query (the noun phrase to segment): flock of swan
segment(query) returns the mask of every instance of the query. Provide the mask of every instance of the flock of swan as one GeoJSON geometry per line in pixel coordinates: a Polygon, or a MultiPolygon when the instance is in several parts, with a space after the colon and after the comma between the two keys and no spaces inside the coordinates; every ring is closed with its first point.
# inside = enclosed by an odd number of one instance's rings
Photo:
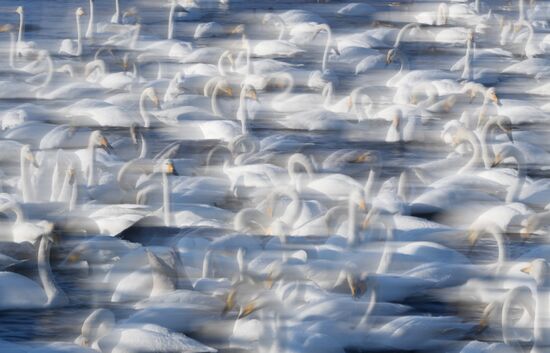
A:
{"type": "Polygon", "coordinates": [[[83,0],[67,2],[11,1],[0,9],[0,353],[308,352],[315,353],[372,352],[550,353],[550,246],[547,241],[550,222],[550,143],[546,124],[550,119],[550,5],[545,1],[453,0],[444,2],[417,0],[347,2],[210,0],[83,0]]]}

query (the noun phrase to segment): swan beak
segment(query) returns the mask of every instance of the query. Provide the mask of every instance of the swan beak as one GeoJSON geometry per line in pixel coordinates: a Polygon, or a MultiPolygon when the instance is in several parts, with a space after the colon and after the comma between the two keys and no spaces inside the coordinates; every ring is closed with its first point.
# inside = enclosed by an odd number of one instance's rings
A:
{"type": "Polygon", "coordinates": [[[1,25],[0,28],[0,33],[7,32],[11,32],[13,30],[13,26],[10,24],[4,24],[6,25],[1,25]]]}
{"type": "Polygon", "coordinates": [[[486,330],[489,325],[488,319],[485,316],[481,318],[476,328],[476,333],[480,334],[481,333],[486,330]]]}
{"type": "Polygon", "coordinates": [[[167,170],[166,172],[167,174],[171,174],[177,176],[179,175],[174,166],[173,163],[169,163],[167,166],[167,170]]]}
{"type": "Polygon", "coordinates": [[[252,89],[248,91],[246,95],[249,98],[255,101],[258,101],[257,94],[258,93],[254,90],[252,89]]]}
{"type": "Polygon", "coordinates": [[[271,289],[273,287],[274,281],[274,280],[271,273],[270,273],[265,281],[265,285],[267,289],[271,289]]]}
{"type": "Polygon", "coordinates": [[[479,232],[474,230],[470,230],[468,233],[468,237],[467,237],[469,245],[471,247],[475,246],[478,240],[479,236],[479,232]]]}
{"type": "Polygon", "coordinates": [[[532,266],[530,263],[529,265],[521,269],[520,271],[526,274],[531,274],[532,270],[532,266]]]}
{"type": "Polygon", "coordinates": [[[104,149],[108,154],[111,154],[113,152],[113,148],[105,137],[102,137],[100,141],[100,147],[104,149]]]}
{"type": "Polygon", "coordinates": [[[31,164],[36,168],[39,168],[39,165],[34,156],[32,153],[29,153],[27,156],[28,161],[32,163],[31,164]]]}
{"type": "Polygon", "coordinates": [[[72,253],[67,257],[67,262],[70,263],[75,263],[79,261],[81,257],[81,256],[80,252],[77,251],[72,253]]]}
{"type": "Polygon", "coordinates": [[[495,158],[491,166],[491,167],[495,167],[499,165],[502,161],[503,159],[501,155],[502,154],[497,154],[495,157],[495,158]]]}
{"type": "Polygon", "coordinates": [[[366,210],[366,202],[363,200],[362,199],[359,203],[359,208],[362,210],[366,210]]]}
{"type": "Polygon", "coordinates": [[[506,132],[507,137],[509,138],[510,142],[514,143],[514,141],[512,131],[511,129],[507,129],[506,132]]]}
{"type": "Polygon", "coordinates": [[[348,281],[348,283],[350,287],[351,294],[353,299],[359,299],[366,291],[366,283],[363,281],[356,280],[352,281],[348,281]]]}
{"type": "Polygon", "coordinates": [[[233,34],[241,34],[243,33],[245,28],[244,24],[240,24],[233,28],[230,33],[233,34]]]}
{"type": "Polygon", "coordinates": [[[254,302],[252,302],[242,307],[238,315],[238,319],[246,317],[251,314],[255,311],[257,310],[257,308],[254,302]]]}
{"type": "Polygon", "coordinates": [[[222,90],[228,95],[226,96],[233,96],[233,91],[231,87],[228,87],[222,90]]]}
{"type": "Polygon", "coordinates": [[[224,316],[233,309],[235,305],[235,301],[236,291],[235,289],[232,289],[227,296],[225,303],[225,305],[222,311],[222,316],[224,316]]]}
{"type": "Polygon", "coordinates": [[[348,112],[351,111],[351,110],[353,106],[353,99],[351,95],[350,95],[347,100],[347,106],[348,112]]]}

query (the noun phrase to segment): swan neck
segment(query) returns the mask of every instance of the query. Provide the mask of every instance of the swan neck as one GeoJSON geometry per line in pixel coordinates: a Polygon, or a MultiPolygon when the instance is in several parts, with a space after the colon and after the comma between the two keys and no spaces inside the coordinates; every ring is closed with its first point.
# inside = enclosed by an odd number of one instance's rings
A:
{"type": "Polygon", "coordinates": [[[322,72],[325,72],[327,68],[328,55],[331,43],[332,43],[332,32],[329,26],[323,26],[327,33],[327,39],[324,50],[323,54],[322,63],[322,72]]]}
{"type": "Polygon", "coordinates": [[[393,48],[397,48],[399,47],[402,40],[406,31],[410,28],[416,25],[415,23],[411,23],[406,25],[399,31],[399,32],[394,43],[394,44],[393,48]]]}
{"type": "MultiPolygon", "coordinates": [[[[177,2],[173,1],[170,9],[168,22],[168,26],[167,39],[169,40],[173,39],[174,25],[174,19],[175,13],[176,3],[177,2]]],[[[118,2],[118,0],[117,0],[117,4],[118,2]]]]}
{"type": "Polygon", "coordinates": [[[494,158],[493,152],[491,147],[489,147],[489,144],[492,144],[492,128],[494,120],[490,119],[483,128],[481,132],[481,150],[483,162],[486,169],[490,169],[492,162],[494,158]]]}
{"type": "Polygon", "coordinates": [[[356,197],[351,195],[348,201],[348,236],[347,245],[350,247],[356,246],[358,242],[357,231],[356,222],[357,224],[357,218],[356,197]]]}
{"type": "Polygon", "coordinates": [[[150,127],[151,118],[151,114],[147,109],[145,105],[145,102],[147,98],[147,96],[146,92],[142,92],[141,97],[140,95],[139,106],[140,114],[143,121],[143,125],[146,129],[150,127]]]}
{"type": "Polygon", "coordinates": [[[19,14],[19,28],[17,42],[20,43],[23,41],[24,37],[24,13],[22,12],[20,13],[19,14]]]}
{"type": "Polygon", "coordinates": [[[507,203],[513,202],[518,200],[522,188],[525,181],[526,175],[524,164],[522,159],[516,158],[518,167],[517,172],[517,176],[516,181],[507,194],[506,199],[507,203]]]}
{"type": "Polygon", "coordinates": [[[10,45],[9,60],[9,64],[12,69],[15,69],[15,59],[16,45],[15,34],[12,32],[10,32],[10,45]]]}
{"type": "Polygon", "coordinates": [[[50,255],[50,245],[47,236],[42,236],[40,243],[37,260],[38,266],[39,277],[47,297],[47,301],[46,305],[56,304],[67,301],[65,294],[57,285],[54,281],[49,259],[50,255]]]}
{"type": "Polygon", "coordinates": [[[31,201],[32,196],[31,195],[32,192],[30,176],[30,169],[29,171],[30,166],[27,160],[24,156],[21,156],[20,163],[20,170],[22,186],[22,190],[23,202],[27,202],[31,201]]]}
{"type": "Polygon", "coordinates": [[[472,41],[470,38],[467,42],[467,45],[465,57],[465,61],[464,68],[462,73],[461,78],[467,80],[472,81],[473,77],[473,74],[471,66],[473,58],[471,53],[472,49],[472,41]]]}
{"type": "Polygon", "coordinates": [[[243,87],[241,91],[239,102],[239,107],[237,113],[237,119],[241,121],[241,132],[243,135],[247,133],[248,110],[248,106],[246,96],[246,88],[243,87]]]}
{"type": "Polygon", "coordinates": [[[140,152],[138,158],[141,159],[146,158],[148,151],[148,146],[145,138],[143,134],[144,133],[139,132],[139,136],[140,146],[141,144],[140,152]]]}
{"type": "Polygon", "coordinates": [[[93,38],[94,32],[93,28],[94,26],[94,0],[89,0],[90,15],[88,23],[88,25],[85,37],[88,39],[89,39],[93,38]]]}
{"type": "Polygon", "coordinates": [[[163,213],[165,226],[170,227],[171,225],[171,202],[170,197],[171,197],[169,180],[168,175],[167,173],[162,173],[163,199],[163,213]]]}
{"type": "Polygon", "coordinates": [[[87,186],[90,187],[95,185],[95,161],[96,155],[95,157],[96,152],[95,150],[96,148],[92,141],[88,147],[88,154],[89,162],[88,171],[87,186]]]}
{"type": "Polygon", "coordinates": [[[472,146],[473,151],[471,159],[460,169],[458,173],[463,173],[468,170],[475,167],[479,164],[481,152],[480,151],[480,142],[477,138],[471,131],[467,131],[466,134],[466,139],[472,146]]]}
{"type": "Polygon", "coordinates": [[[77,49],[76,56],[80,56],[82,53],[82,37],[80,21],[80,16],[78,15],[76,16],[77,32],[77,49]]]}
{"type": "Polygon", "coordinates": [[[213,114],[217,116],[221,116],[221,113],[218,101],[219,92],[221,91],[221,86],[222,82],[220,81],[219,81],[214,88],[211,98],[211,107],[213,114]]]}
{"type": "Polygon", "coordinates": [[[539,283],[536,288],[535,292],[536,298],[533,336],[534,340],[534,352],[546,352],[550,347],[550,310],[549,306],[550,294],[550,286],[547,279],[544,279],[544,283],[539,283]]]}
{"type": "Polygon", "coordinates": [[[210,263],[212,255],[210,251],[207,251],[205,254],[203,261],[202,274],[202,278],[209,278],[210,276],[210,263]]]}

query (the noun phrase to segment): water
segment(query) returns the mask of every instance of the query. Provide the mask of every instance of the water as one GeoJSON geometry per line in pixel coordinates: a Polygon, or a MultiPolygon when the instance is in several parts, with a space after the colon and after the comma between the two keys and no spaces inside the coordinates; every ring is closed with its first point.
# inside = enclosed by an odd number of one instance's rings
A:
{"type": "MultiPolygon", "coordinates": [[[[76,203],[84,208],[68,214],[66,203],[49,204],[56,149],[43,148],[45,132],[58,125],[66,124],[70,130],[64,150],[75,151],[86,147],[89,130],[100,130],[112,145],[122,145],[111,158],[101,151],[99,179],[103,186],[116,185],[116,191],[106,191],[112,196],[121,191],[116,176],[122,164],[131,159],[122,157],[125,138],[127,155],[137,156],[138,149],[129,144],[129,128],[91,126],[78,114],[69,118],[59,111],[87,96],[58,98],[50,100],[30,98],[0,99],[0,114],[23,103],[31,103],[57,113],[37,120],[44,132],[26,132],[13,136],[15,130],[5,129],[2,138],[28,143],[40,162],[39,171],[33,171],[34,197],[20,205],[27,217],[34,220],[45,219],[54,222],[60,239],[53,247],[51,261],[56,282],[70,298],[70,304],[64,307],[38,310],[6,310],[0,314],[0,339],[29,345],[45,342],[72,342],[81,332],[82,323],[95,308],[111,309],[119,322],[140,311],[133,308],[135,300],[125,303],[112,303],[111,298],[116,283],[105,283],[105,276],[126,254],[126,248],[117,253],[108,244],[87,254],[90,266],[81,262],[68,266],[67,260],[73,249],[98,232],[81,230],[93,209],[108,204],[94,198],[95,189],[86,188],[86,173],[75,165],[79,196],[76,203]]],[[[349,163],[328,172],[350,176],[364,186],[371,169],[379,171],[375,189],[394,176],[396,183],[404,171],[409,176],[405,214],[411,201],[427,189],[417,177],[412,177],[416,167],[444,159],[455,148],[441,139],[441,132],[446,123],[482,105],[479,96],[471,103],[462,94],[449,112],[435,112],[418,117],[422,136],[411,141],[390,143],[384,141],[392,119],[367,119],[357,122],[352,115],[346,115],[350,128],[325,131],[289,130],[279,124],[287,114],[276,112],[268,106],[279,95],[280,87],[257,88],[256,117],[248,121],[248,133],[259,141],[277,134],[287,138],[295,136],[271,151],[253,154],[259,160],[286,169],[287,159],[296,152],[311,156],[317,166],[331,153],[344,149],[378,152],[375,163],[349,163]]],[[[243,49],[240,33],[193,40],[197,23],[215,21],[226,30],[245,23],[245,33],[252,43],[277,37],[279,29],[269,23],[261,23],[264,15],[298,8],[316,13],[329,23],[335,43],[344,36],[375,28],[400,28],[414,20],[417,12],[437,10],[438,1],[365,1],[376,9],[376,13],[365,17],[345,17],[335,14],[346,3],[339,1],[326,3],[286,1],[236,1],[225,7],[214,1],[198,21],[176,21],[174,35],[176,40],[193,42],[195,48],[219,48],[232,51],[235,58],[243,49]]],[[[177,249],[191,280],[201,279],[204,251],[183,249],[182,239],[197,238],[214,242],[234,231],[233,218],[204,217],[201,222],[220,222],[216,227],[162,225],[162,184],[158,174],[147,180],[158,163],[129,174],[131,187],[123,191],[124,197],[133,194],[138,179],[142,187],[157,186],[148,198],[148,216],[117,235],[119,239],[148,247],[169,263],[168,248],[177,249]]],[[[53,85],[81,80],[86,65],[110,35],[97,32],[93,40],[84,40],[83,54],[72,59],[57,53],[63,38],[75,38],[75,8],[82,5],[87,14],[81,18],[83,32],[88,24],[88,1],[14,1],[1,2],[0,23],[12,23],[17,31],[18,17],[13,11],[20,5],[25,9],[25,41],[34,41],[36,46],[49,52],[55,69],[69,63],[76,74],[73,80],[56,72],[53,85]]],[[[140,37],[134,49],[112,46],[112,55],[105,52],[102,56],[110,73],[122,71],[124,54],[129,53],[130,67],[136,62],[143,82],[132,83],[130,90],[103,90],[98,98],[118,97],[141,125],[137,103],[142,90],[157,78],[158,68],[162,64],[162,80],[154,83],[161,100],[169,80],[179,71],[192,66],[161,55],[145,57],[144,47],[166,38],[169,1],[121,0],[123,9],[135,6],[139,11],[141,27],[140,37]],[[128,100],[123,93],[133,93],[128,100]]],[[[449,351],[457,351],[469,341],[500,342],[502,333],[498,324],[483,333],[473,332],[487,303],[453,296],[444,290],[431,288],[395,302],[407,306],[406,315],[429,317],[451,316],[472,326],[471,330],[440,345],[449,351]]],[[[179,149],[171,156],[179,173],[186,176],[224,177],[222,157],[207,174],[206,161],[209,151],[216,146],[228,144],[197,138],[198,129],[163,124],[155,120],[150,128],[141,128],[151,159],[172,142],[181,141],[179,149]]],[[[481,267],[495,262],[497,251],[494,240],[483,237],[473,249],[464,238],[476,217],[489,206],[504,205],[502,194],[495,201],[477,200],[451,206],[443,212],[421,216],[450,227],[452,236],[437,239],[481,267]]],[[[399,61],[356,76],[354,65],[332,61],[327,64],[338,78],[333,103],[345,97],[356,87],[363,86],[374,103],[374,118],[393,103],[395,89],[385,84],[399,69],[399,61]]],[[[546,103],[546,97],[526,94],[526,90],[542,85],[531,76],[500,73],[506,66],[524,59],[521,43],[503,46],[513,55],[483,58],[474,61],[474,67],[494,70],[499,79],[495,86],[500,100],[508,108],[519,101],[527,107],[539,107],[546,103]]],[[[465,44],[448,45],[432,41],[432,35],[456,25],[423,26],[421,34],[404,37],[403,49],[413,70],[448,69],[465,54],[465,44]]],[[[278,333],[305,328],[292,319],[311,302],[304,300],[300,308],[289,298],[287,312],[270,303],[251,316],[259,318],[264,330],[259,344],[306,345],[304,341],[278,333]],[[269,331],[270,319],[277,327],[269,331]]],[[[383,254],[383,218],[359,232],[361,247],[336,249],[356,263],[340,262],[341,269],[358,265],[366,267],[352,270],[357,277],[376,272],[376,266],[359,263],[355,251],[365,257],[383,254]]],[[[235,351],[229,343],[239,311],[236,307],[228,315],[209,320],[203,329],[184,333],[222,351],[235,351]]],[[[285,183],[281,179],[265,189],[245,187],[208,203],[234,215],[244,208],[254,208],[267,200],[270,190],[285,183]]],[[[280,61],[295,64],[295,81],[320,67],[327,34],[321,33],[300,47],[306,52],[280,61]]],[[[317,233],[305,238],[292,237],[292,228],[287,235],[286,254],[303,265],[312,263],[328,237],[317,233]]],[[[228,249],[214,249],[212,276],[233,286],[239,270],[235,259],[238,246],[234,245],[228,249]]],[[[280,239],[260,223],[252,224],[248,237],[253,244],[244,256],[247,262],[264,253],[278,256],[282,251],[269,248],[280,239]]],[[[510,266],[522,255],[547,244],[543,235],[521,240],[518,229],[506,229],[504,241],[510,266]]],[[[540,151],[549,151],[545,119],[535,123],[513,123],[514,137],[525,131],[540,151]]],[[[18,158],[4,158],[1,163],[5,176],[4,191],[23,199],[18,158]]],[[[238,75],[232,73],[228,78],[234,97],[221,97],[222,118],[235,121],[241,87],[238,75]]],[[[0,79],[9,82],[24,81],[23,75],[8,68],[9,35],[0,33],[0,79]]],[[[371,296],[365,296],[343,308],[349,316],[327,322],[353,327],[371,296]]],[[[175,214],[190,203],[202,203],[216,186],[209,185],[191,202],[183,192],[173,192],[171,206],[175,214]]],[[[516,20],[517,8],[498,1],[483,1],[483,14],[489,9],[504,20],[516,20]]],[[[337,201],[304,192],[300,198],[317,200],[320,215],[333,206],[347,207],[347,197],[337,201]]],[[[95,21],[106,24],[114,12],[114,2],[95,0],[95,21]]],[[[545,161],[531,163],[526,171],[533,183],[542,182],[549,176],[545,161]]],[[[485,34],[476,34],[476,50],[500,47],[491,36],[493,28],[485,34]]],[[[38,278],[34,259],[8,269],[34,279],[38,278]]],[[[350,289],[344,285],[327,290],[325,299],[350,298],[350,289]]],[[[445,174],[457,173],[461,160],[450,166],[433,169],[433,181],[445,174]]],[[[293,268],[289,265],[275,281],[275,289],[285,281],[292,282],[293,268]]],[[[276,291],[263,285],[273,279],[262,278],[256,285],[260,298],[276,291]]],[[[395,259],[388,272],[395,275],[405,272],[406,263],[395,259]]],[[[411,347],[391,346],[396,350],[433,351],[433,347],[419,344],[411,347]]],[[[291,94],[319,92],[298,81],[291,94]]],[[[137,258],[122,273],[130,273],[148,262],[137,258]]],[[[541,40],[549,31],[547,27],[537,25],[534,38],[541,40]]],[[[545,198],[535,206],[528,204],[531,213],[543,211],[545,198]]],[[[289,202],[279,202],[271,211],[281,217],[279,208],[289,202]]],[[[465,194],[484,186],[456,189],[465,194]]],[[[246,348],[252,351],[260,349],[254,341],[246,348]]],[[[9,231],[2,231],[2,240],[9,240],[9,231]]],[[[215,64],[219,58],[212,56],[204,59],[215,64]]],[[[222,294],[214,294],[224,301],[229,289],[222,294]]],[[[388,323],[386,314],[374,317],[388,323]]],[[[378,50],[385,56],[391,45],[378,50]]],[[[490,279],[481,277],[481,281],[490,287],[490,279]]],[[[68,156],[59,166],[67,168],[68,156]]],[[[509,159],[502,165],[516,167],[509,159]]],[[[427,94],[419,93],[417,99],[422,100],[427,94]]],[[[147,297],[149,293],[137,293],[138,297],[147,297]]],[[[448,333],[454,328],[444,327],[443,332],[448,333]]],[[[18,66],[27,59],[17,58],[18,66]]],[[[351,344],[345,349],[356,351],[351,344]]]]}

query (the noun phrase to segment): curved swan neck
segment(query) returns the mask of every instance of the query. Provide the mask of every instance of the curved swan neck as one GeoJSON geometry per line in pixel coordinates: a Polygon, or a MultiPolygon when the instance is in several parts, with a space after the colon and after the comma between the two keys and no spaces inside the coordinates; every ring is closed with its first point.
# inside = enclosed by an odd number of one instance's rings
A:
{"type": "Polygon", "coordinates": [[[471,159],[458,171],[459,174],[477,166],[479,164],[481,155],[480,148],[480,142],[473,132],[468,130],[464,130],[463,132],[465,140],[469,142],[472,146],[473,151],[471,159]]]}
{"type": "Polygon", "coordinates": [[[294,205],[292,214],[289,218],[288,225],[291,226],[297,221],[302,211],[302,203],[297,192],[290,187],[285,187],[287,188],[282,188],[275,191],[272,194],[269,201],[269,206],[272,211],[270,212],[274,213],[274,209],[276,205],[277,200],[280,196],[284,196],[288,197],[291,201],[288,205],[294,205]]]}
{"type": "Polygon", "coordinates": [[[94,28],[93,30],[94,24],[94,0],[89,0],[90,16],[89,18],[87,30],[85,36],[88,40],[89,39],[93,38],[94,32],[94,28]]]}
{"type": "Polygon", "coordinates": [[[494,116],[489,119],[489,120],[484,126],[481,132],[481,142],[482,140],[481,147],[482,158],[486,169],[490,168],[494,158],[494,154],[492,148],[488,145],[492,144],[492,133],[493,129],[498,117],[494,116]]]}
{"type": "Polygon", "coordinates": [[[149,128],[152,116],[152,115],[147,109],[145,105],[145,103],[147,98],[147,94],[144,90],[140,96],[139,105],[140,114],[143,121],[143,125],[145,128],[149,128]]]}
{"type": "Polygon", "coordinates": [[[503,341],[505,344],[513,346],[520,351],[516,342],[512,340],[512,333],[511,320],[510,316],[511,312],[512,304],[516,302],[526,311],[531,318],[535,318],[535,310],[532,299],[536,296],[528,286],[519,286],[512,289],[507,293],[503,303],[502,304],[501,315],[502,319],[502,331],[503,341]]]}
{"type": "Polygon", "coordinates": [[[283,73],[279,75],[282,77],[285,81],[286,79],[286,86],[284,90],[275,97],[275,100],[279,101],[287,99],[291,94],[294,88],[295,83],[292,75],[288,73],[283,73]]]}
{"type": "Polygon", "coordinates": [[[219,94],[220,90],[221,92],[221,87],[223,83],[222,80],[219,80],[214,87],[211,98],[211,108],[214,115],[221,116],[221,113],[218,100],[219,94]]]}
{"type": "Polygon", "coordinates": [[[50,251],[50,243],[46,236],[42,236],[39,247],[38,256],[37,258],[39,277],[47,297],[47,305],[55,305],[69,302],[65,294],[57,285],[54,280],[49,261],[50,251]]]}
{"type": "Polygon", "coordinates": [[[520,193],[526,178],[525,161],[523,157],[519,151],[516,152],[518,153],[514,153],[514,157],[517,163],[517,176],[515,184],[510,188],[506,197],[506,202],[513,202],[518,200],[520,193]]]}
{"type": "Polygon", "coordinates": [[[148,151],[148,146],[145,137],[141,131],[139,133],[138,131],[140,146],[141,146],[140,151],[138,158],[141,159],[146,158],[148,151]]]}
{"type": "Polygon", "coordinates": [[[295,169],[297,165],[301,165],[305,170],[308,177],[311,180],[315,171],[312,163],[306,156],[302,154],[296,153],[290,157],[287,163],[287,167],[291,181],[295,186],[297,191],[300,192],[302,188],[302,186],[298,176],[296,173],[295,169]]]}
{"type": "Polygon", "coordinates": [[[404,36],[407,30],[408,30],[413,27],[418,26],[418,24],[414,23],[410,23],[401,28],[401,29],[398,34],[394,43],[394,44],[393,48],[397,48],[399,47],[404,36]]]}

